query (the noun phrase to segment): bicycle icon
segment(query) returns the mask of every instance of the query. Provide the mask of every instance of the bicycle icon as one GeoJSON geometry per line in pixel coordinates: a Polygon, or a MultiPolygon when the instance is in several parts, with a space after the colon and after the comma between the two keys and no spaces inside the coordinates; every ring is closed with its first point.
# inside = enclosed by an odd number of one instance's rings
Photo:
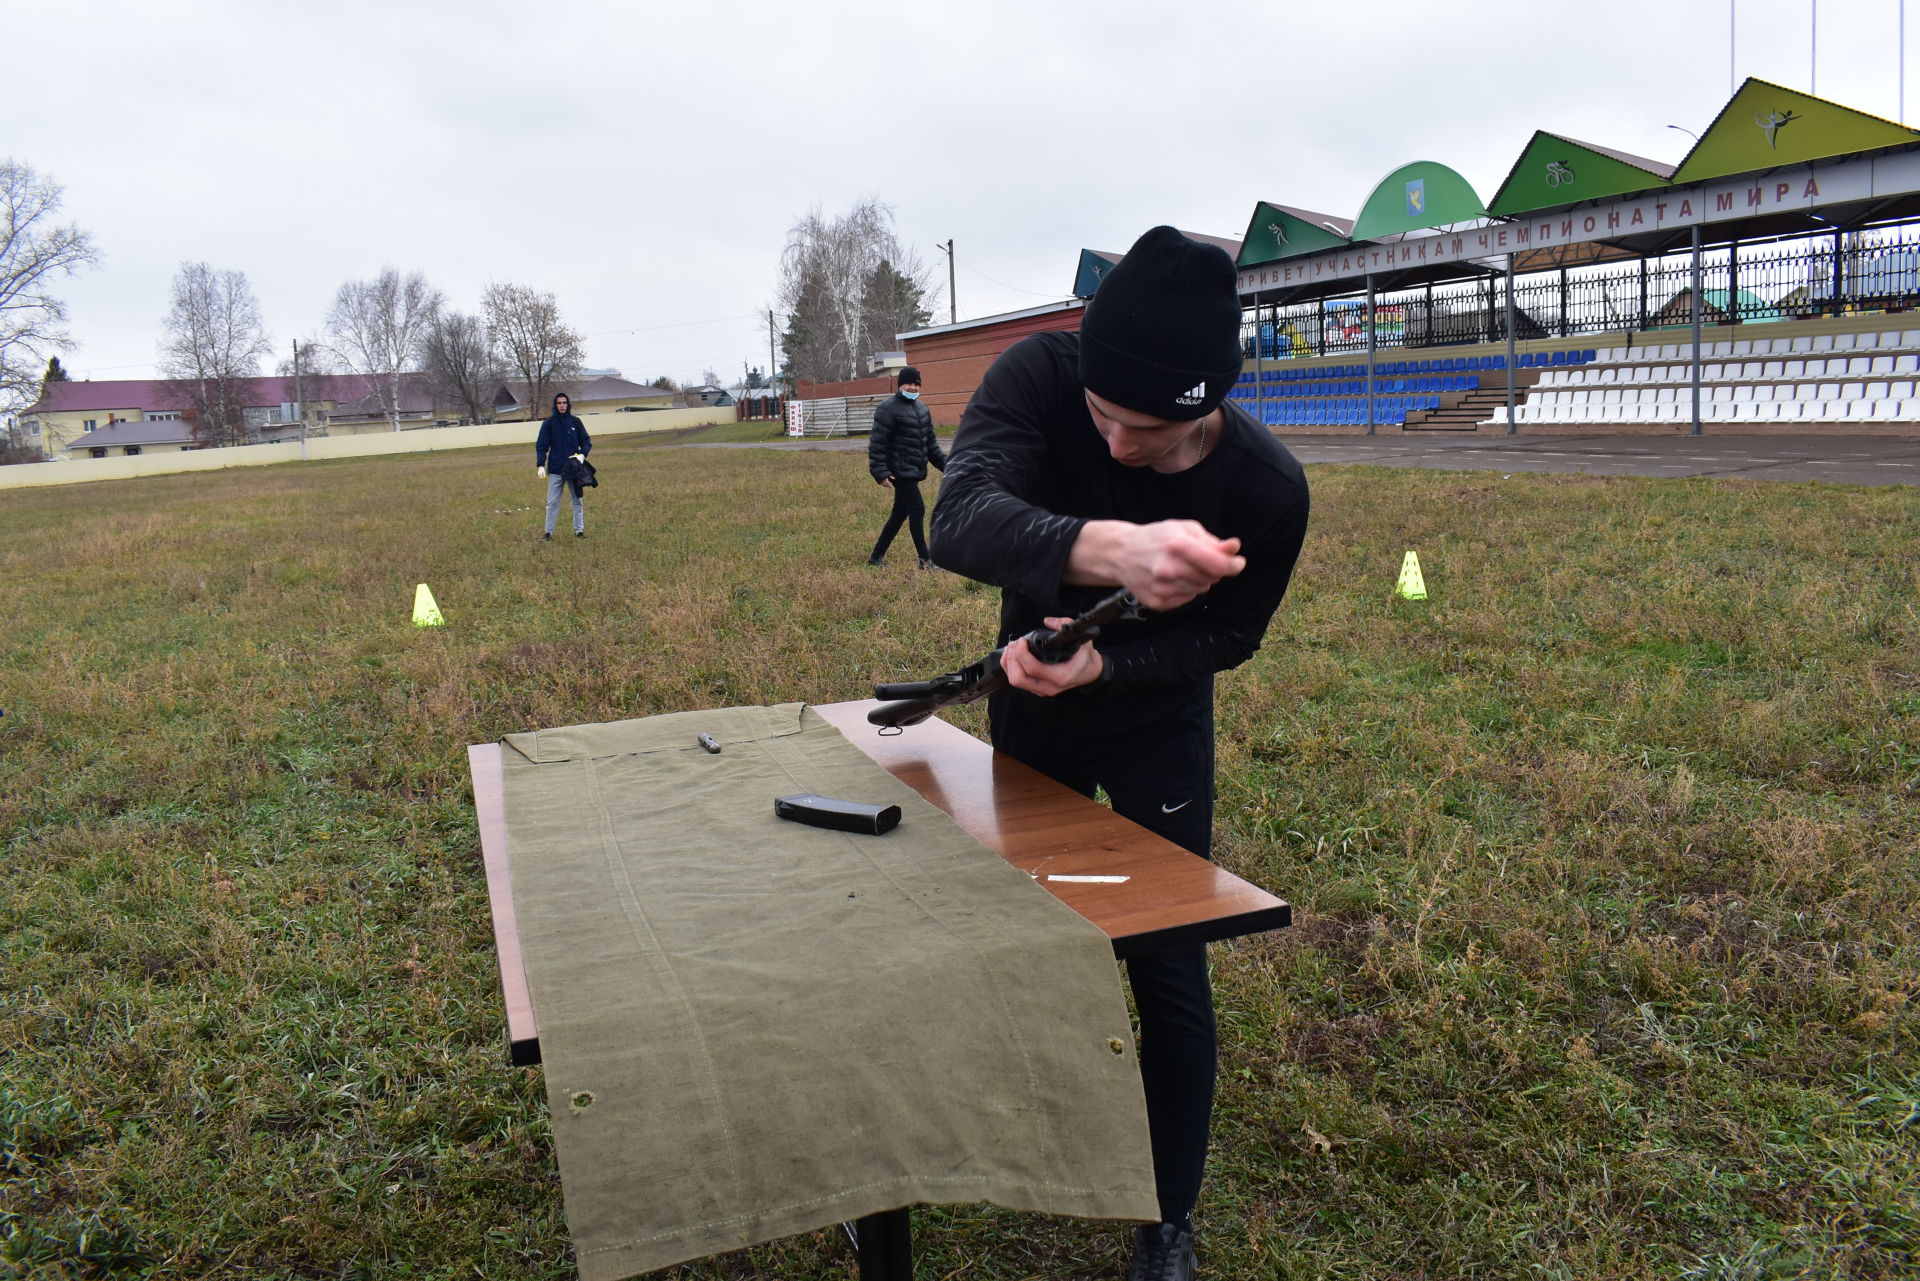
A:
{"type": "Polygon", "coordinates": [[[1574,185],[1576,176],[1574,170],[1562,162],[1553,160],[1546,167],[1546,185],[1550,188],[1574,185]]]}

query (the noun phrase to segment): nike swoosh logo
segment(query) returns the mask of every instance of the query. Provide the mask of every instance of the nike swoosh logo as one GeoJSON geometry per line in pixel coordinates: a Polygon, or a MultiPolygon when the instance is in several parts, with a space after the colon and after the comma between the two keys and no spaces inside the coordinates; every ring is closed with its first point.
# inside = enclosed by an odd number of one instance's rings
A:
{"type": "Polygon", "coordinates": [[[1176,805],[1170,805],[1163,804],[1160,811],[1164,814],[1171,814],[1179,810],[1184,808],[1191,803],[1190,799],[1183,801],[1176,805]]]}

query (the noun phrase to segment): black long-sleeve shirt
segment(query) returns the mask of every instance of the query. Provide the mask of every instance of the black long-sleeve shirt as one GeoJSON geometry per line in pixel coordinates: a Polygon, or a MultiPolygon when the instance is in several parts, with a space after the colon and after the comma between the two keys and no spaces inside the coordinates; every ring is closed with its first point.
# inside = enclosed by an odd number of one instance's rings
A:
{"type": "Polygon", "coordinates": [[[1002,587],[1001,644],[1042,625],[1045,617],[1079,614],[1113,589],[1064,585],[1070,549],[1088,520],[1113,519],[1143,524],[1169,519],[1194,519],[1217,537],[1239,537],[1247,568],[1182,608],[1104,629],[1098,646],[1108,665],[1108,680],[1041,703],[1082,730],[1139,726],[1209,687],[1213,673],[1237,666],[1255,653],[1291,578],[1310,512],[1303,470],[1284,445],[1230,402],[1223,408],[1223,428],[1198,464],[1173,474],[1113,461],[1089,414],[1078,374],[1079,334],[1052,332],[1029,336],[1007,350],[990,368],[963,415],[931,522],[932,557],[945,568],[1002,587]]]}

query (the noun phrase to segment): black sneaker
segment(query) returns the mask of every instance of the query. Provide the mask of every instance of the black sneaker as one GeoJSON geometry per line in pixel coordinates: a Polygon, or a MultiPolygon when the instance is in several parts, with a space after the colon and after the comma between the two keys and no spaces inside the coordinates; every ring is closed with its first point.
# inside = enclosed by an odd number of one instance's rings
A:
{"type": "Polygon", "coordinates": [[[1135,1250],[1128,1281],[1193,1281],[1197,1276],[1193,1230],[1168,1223],[1135,1228],[1135,1250]]]}
{"type": "Polygon", "coordinates": [[[864,563],[869,567],[884,567],[886,562],[883,558],[870,556],[864,563]]]}
{"type": "Polygon", "coordinates": [[[927,557],[921,557],[918,563],[921,570],[936,570],[939,568],[931,558],[927,557]]]}
{"type": "Polygon", "coordinates": [[[584,539],[587,534],[583,531],[576,531],[574,536],[580,539],[584,539]]]}
{"type": "Polygon", "coordinates": [[[552,534],[550,531],[543,533],[542,538],[543,541],[552,541],[552,534]]]}

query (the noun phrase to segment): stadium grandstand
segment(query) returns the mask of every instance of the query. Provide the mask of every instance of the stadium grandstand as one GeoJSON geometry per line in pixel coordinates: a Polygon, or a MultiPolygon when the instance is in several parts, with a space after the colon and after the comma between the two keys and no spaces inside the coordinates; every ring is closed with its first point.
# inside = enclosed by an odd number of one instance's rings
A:
{"type": "MultiPolygon", "coordinates": [[[[1541,131],[1534,134],[1490,200],[1447,166],[1422,160],[1389,172],[1351,220],[1290,203],[1258,202],[1239,241],[1202,236],[1235,254],[1244,309],[1245,366],[1234,399],[1270,426],[1336,432],[1696,431],[1912,431],[1920,428],[1920,315],[1905,314],[1920,306],[1920,130],[1762,80],[1747,79],[1677,164],[1541,131]]],[[[1073,301],[901,335],[940,421],[954,421],[991,357],[1027,331],[1073,327],[1116,254],[1084,250],[1076,266],[1073,301]]]]}

